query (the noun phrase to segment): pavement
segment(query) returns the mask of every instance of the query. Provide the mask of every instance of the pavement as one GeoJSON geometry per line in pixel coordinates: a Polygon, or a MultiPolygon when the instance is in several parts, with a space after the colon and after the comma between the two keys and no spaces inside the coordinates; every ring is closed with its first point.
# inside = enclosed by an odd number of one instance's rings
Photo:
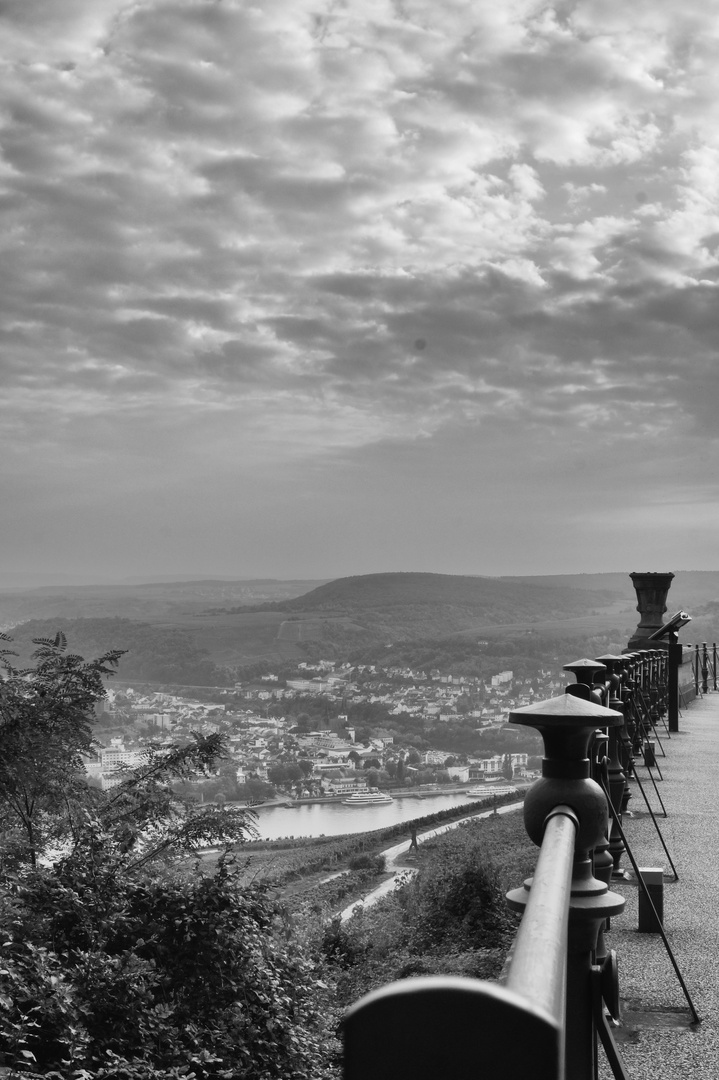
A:
{"type": "MultiPolygon", "coordinates": [[[[632,783],[631,815],[624,823],[627,840],[639,867],[664,867],[664,930],[686,989],[686,995],[660,935],[638,932],[638,888],[634,880],[613,882],[610,888],[626,897],[625,911],[614,920],[606,942],[618,956],[622,1021],[614,1033],[630,1080],[715,1079],[719,1073],[719,821],[717,770],[719,759],[719,693],[710,693],[686,706],[679,722],[680,732],[668,738],[660,726],[659,733],[666,756],[656,756],[664,779],[656,782],[668,815],[664,817],[646,768],[637,770],[679,878],[676,883],[656,829],[636,784],[632,783]],[[687,994],[702,1022],[694,1025],[687,994]]],[[[600,1048],[600,1079],[613,1076],[600,1048]]],[[[632,866],[625,854],[621,864],[629,870],[632,866]]]]}

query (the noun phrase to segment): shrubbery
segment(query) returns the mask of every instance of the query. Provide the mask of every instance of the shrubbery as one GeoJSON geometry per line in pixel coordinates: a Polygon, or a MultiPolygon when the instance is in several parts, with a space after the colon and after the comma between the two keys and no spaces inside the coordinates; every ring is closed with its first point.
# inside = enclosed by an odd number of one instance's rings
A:
{"type": "Polygon", "coordinates": [[[516,917],[508,911],[504,898],[507,887],[520,883],[533,869],[537,851],[527,837],[518,814],[469,824],[423,844],[420,874],[406,880],[389,897],[342,924],[337,917],[324,927],[321,943],[322,950],[338,972],[338,1000],[346,1006],[365,993],[395,979],[422,974],[454,974],[493,979],[500,973],[517,925],[516,917]]]}
{"type": "Polygon", "coordinates": [[[76,1074],[78,1069],[110,1077],[143,1076],[188,1069],[198,1077],[308,1080],[327,1075],[336,1045],[326,1036],[333,1006],[320,968],[286,929],[283,910],[259,889],[239,889],[232,863],[224,859],[210,877],[197,873],[187,878],[174,875],[116,881],[107,868],[68,863],[50,872],[34,872],[5,896],[0,913],[6,939],[0,954],[0,1040],[7,1064],[15,1068],[76,1074]]]}
{"type": "Polygon", "coordinates": [[[258,886],[244,887],[228,853],[210,874],[194,869],[190,855],[205,846],[241,843],[251,830],[251,814],[191,806],[172,786],[214,769],[224,750],[220,736],[195,734],[188,745],[151,751],[145,764],[127,772],[118,786],[103,793],[86,786],[80,753],[89,744],[89,715],[119,654],[113,652],[90,664],[66,652],[64,636],[39,641],[34,671],[15,671],[6,659],[0,699],[0,1063],[14,1070],[84,1080],[155,1080],[184,1077],[253,1080],[321,1080],[333,1073],[333,987],[323,980],[324,962],[310,956],[283,909],[258,886]]]}
{"type": "MultiPolygon", "coordinates": [[[[0,695],[0,1064],[16,1071],[74,1080],[337,1080],[339,1008],[380,984],[413,974],[449,972],[491,978],[500,968],[514,926],[505,908],[499,858],[517,839],[510,819],[495,817],[423,844],[420,874],[384,902],[345,924],[326,921],[327,906],[348,889],[370,888],[385,866],[376,844],[408,830],[404,824],[367,839],[354,837],[323,845],[325,860],[330,852],[350,860],[351,871],[329,883],[293,917],[262,886],[242,883],[248,866],[234,862],[228,847],[248,839],[251,815],[224,809],[191,807],[174,786],[214,769],[223,752],[222,737],[194,735],[190,745],[155,749],[141,767],[127,772],[117,787],[102,793],[85,785],[80,751],[88,746],[90,708],[104,693],[102,681],[119,658],[114,651],[89,664],[67,652],[62,634],[40,643],[33,672],[7,671],[0,695]],[[189,857],[200,848],[218,844],[228,848],[209,873],[189,857]]],[[[524,847],[513,854],[510,885],[526,876],[534,858],[518,873],[524,847]]],[[[462,812],[458,808],[423,819],[428,826],[462,812]]],[[[296,853],[309,865],[308,851],[300,845],[296,853]]]]}

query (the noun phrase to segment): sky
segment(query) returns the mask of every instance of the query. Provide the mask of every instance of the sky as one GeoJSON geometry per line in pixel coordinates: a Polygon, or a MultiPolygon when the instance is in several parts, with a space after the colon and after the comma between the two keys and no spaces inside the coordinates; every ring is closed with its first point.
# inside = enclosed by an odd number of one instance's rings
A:
{"type": "Polygon", "coordinates": [[[584,0],[552,3],[518,0],[1,0],[0,13],[0,318],[2,381],[0,412],[3,573],[109,578],[180,574],[322,578],[396,570],[489,575],[718,568],[719,525],[719,9],[703,0],[584,0]]]}

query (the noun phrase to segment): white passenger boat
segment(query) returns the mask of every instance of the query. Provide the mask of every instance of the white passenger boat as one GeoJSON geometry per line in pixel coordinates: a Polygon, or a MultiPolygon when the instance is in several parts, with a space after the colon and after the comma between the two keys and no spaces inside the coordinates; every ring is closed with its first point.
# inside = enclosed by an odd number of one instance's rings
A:
{"type": "Polygon", "coordinates": [[[343,805],[354,806],[369,806],[389,803],[393,801],[391,796],[376,789],[371,789],[367,791],[354,792],[347,798],[342,800],[343,805]]]}

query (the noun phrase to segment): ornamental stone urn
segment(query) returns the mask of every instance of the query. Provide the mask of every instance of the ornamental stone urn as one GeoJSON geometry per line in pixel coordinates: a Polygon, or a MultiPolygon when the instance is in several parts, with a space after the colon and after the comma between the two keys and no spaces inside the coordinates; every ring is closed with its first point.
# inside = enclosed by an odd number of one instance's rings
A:
{"type": "Polygon", "coordinates": [[[637,609],[641,617],[638,625],[627,646],[627,651],[666,647],[666,643],[662,641],[647,642],[647,638],[664,625],[662,617],[667,609],[666,600],[671,583],[674,577],[674,573],[635,572],[630,574],[638,600],[637,609]]]}

